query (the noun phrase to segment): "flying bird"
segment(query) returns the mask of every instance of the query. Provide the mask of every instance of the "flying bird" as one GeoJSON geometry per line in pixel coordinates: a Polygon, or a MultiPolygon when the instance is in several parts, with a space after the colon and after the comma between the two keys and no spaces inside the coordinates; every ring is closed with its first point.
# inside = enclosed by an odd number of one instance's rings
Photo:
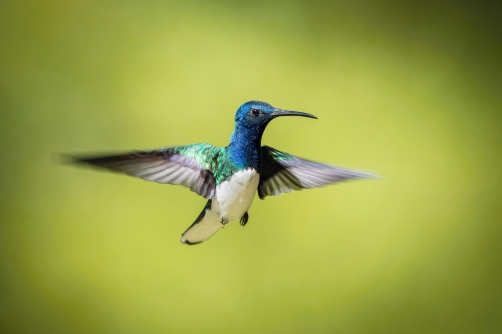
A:
{"type": "Polygon", "coordinates": [[[181,243],[192,245],[205,241],[229,223],[238,221],[244,227],[250,218],[248,212],[257,191],[260,199],[270,196],[276,196],[296,190],[320,187],[338,182],[356,179],[375,178],[375,174],[341,168],[306,160],[270,147],[261,145],[262,136],[268,123],[279,116],[299,116],[317,119],[314,115],[307,113],[280,109],[262,101],[249,101],[239,107],[235,116],[235,127],[228,146],[219,148],[205,143],[163,148],[152,151],[142,151],[119,155],[95,157],[74,157],[71,161],[81,164],[87,164],[147,180],[165,184],[182,185],[208,200],[202,211],[193,224],[182,234],[181,243]]]}

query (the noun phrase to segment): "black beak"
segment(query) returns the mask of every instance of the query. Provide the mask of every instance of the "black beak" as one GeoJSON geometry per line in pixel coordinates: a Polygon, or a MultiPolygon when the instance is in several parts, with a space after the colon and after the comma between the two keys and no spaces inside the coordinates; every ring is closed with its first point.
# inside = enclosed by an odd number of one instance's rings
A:
{"type": "Polygon", "coordinates": [[[285,116],[299,116],[312,118],[317,119],[317,117],[311,114],[306,113],[302,112],[293,111],[287,110],[283,110],[276,108],[275,108],[273,113],[270,115],[274,117],[285,116]]]}

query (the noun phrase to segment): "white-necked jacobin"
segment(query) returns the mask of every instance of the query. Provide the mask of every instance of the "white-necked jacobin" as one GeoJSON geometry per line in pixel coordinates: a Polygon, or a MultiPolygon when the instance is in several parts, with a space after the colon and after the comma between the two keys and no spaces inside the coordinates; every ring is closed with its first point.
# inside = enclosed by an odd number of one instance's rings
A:
{"type": "Polygon", "coordinates": [[[221,148],[204,143],[164,148],[152,151],[144,151],[112,156],[87,158],[74,158],[74,162],[88,164],[148,180],[166,184],[182,185],[209,200],[195,222],[182,234],[181,242],[190,245],[201,243],[209,238],[228,223],[239,221],[243,227],[249,220],[248,212],[257,190],[260,199],[302,189],[319,187],[353,179],[374,178],[374,174],[340,168],[302,159],[261,144],[262,136],[266,127],[271,120],[281,116],[298,116],[318,118],[307,113],[279,109],[260,101],[249,101],[240,106],[235,115],[235,130],[231,136],[229,145],[221,148]]]}

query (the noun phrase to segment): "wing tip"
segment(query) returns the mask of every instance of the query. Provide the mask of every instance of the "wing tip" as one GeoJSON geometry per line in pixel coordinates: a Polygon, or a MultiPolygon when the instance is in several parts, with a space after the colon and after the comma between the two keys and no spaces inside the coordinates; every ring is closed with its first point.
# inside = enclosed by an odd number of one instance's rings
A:
{"type": "Polygon", "coordinates": [[[360,172],[359,171],[360,175],[358,178],[374,180],[380,180],[385,178],[377,174],[370,172],[360,172]]]}
{"type": "Polygon", "coordinates": [[[82,160],[72,155],[68,154],[55,154],[53,157],[53,161],[58,163],[61,164],[67,165],[71,164],[75,164],[82,163],[82,160]]]}
{"type": "Polygon", "coordinates": [[[89,156],[81,156],[69,154],[59,154],[59,159],[60,163],[65,164],[72,164],[89,165],[93,165],[97,166],[100,162],[104,162],[108,160],[110,160],[117,157],[116,155],[111,155],[89,156]]]}

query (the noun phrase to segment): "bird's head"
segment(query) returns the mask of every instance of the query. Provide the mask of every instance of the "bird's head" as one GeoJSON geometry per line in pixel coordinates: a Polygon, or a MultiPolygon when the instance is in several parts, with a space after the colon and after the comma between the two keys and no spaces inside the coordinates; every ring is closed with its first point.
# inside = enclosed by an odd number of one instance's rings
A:
{"type": "Polygon", "coordinates": [[[275,118],[281,116],[299,116],[313,118],[318,118],[313,115],[307,113],[278,109],[280,108],[275,108],[271,105],[265,102],[259,101],[249,101],[240,106],[236,113],[235,120],[236,125],[255,127],[257,127],[263,130],[270,121],[275,118]]]}

